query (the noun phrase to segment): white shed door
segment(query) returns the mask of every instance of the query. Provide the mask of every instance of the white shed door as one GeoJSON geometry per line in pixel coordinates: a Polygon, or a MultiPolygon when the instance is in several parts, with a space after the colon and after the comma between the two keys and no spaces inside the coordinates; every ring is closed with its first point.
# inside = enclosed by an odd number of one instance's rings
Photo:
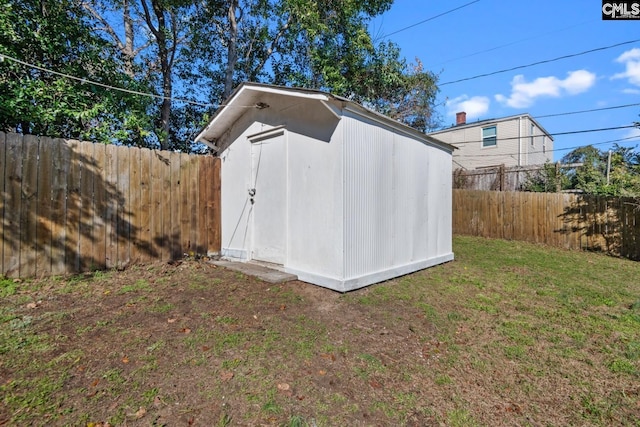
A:
{"type": "Polygon", "coordinates": [[[272,136],[252,141],[252,176],[254,184],[253,207],[253,238],[252,259],[284,265],[286,258],[286,191],[287,187],[286,176],[286,149],[284,132],[272,136]]]}

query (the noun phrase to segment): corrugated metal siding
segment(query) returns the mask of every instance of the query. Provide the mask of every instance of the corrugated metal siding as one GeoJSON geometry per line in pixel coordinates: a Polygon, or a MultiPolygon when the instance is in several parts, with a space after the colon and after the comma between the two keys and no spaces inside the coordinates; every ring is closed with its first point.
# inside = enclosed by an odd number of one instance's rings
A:
{"type": "Polygon", "coordinates": [[[349,124],[345,126],[344,163],[344,238],[345,252],[344,278],[348,279],[422,261],[451,253],[451,157],[449,153],[436,148],[425,146],[422,142],[387,129],[369,125],[361,120],[350,118],[349,124]]]}
{"type": "Polygon", "coordinates": [[[429,184],[428,206],[426,210],[428,219],[428,240],[427,238],[428,245],[427,259],[452,252],[452,183],[451,179],[452,175],[452,165],[447,154],[441,151],[434,151],[430,153],[429,159],[428,176],[427,180],[429,184]]]}
{"type": "Polygon", "coordinates": [[[349,278],[385,269],[392,264],[393,251],[391,245],[393,229],[393,207],[394,203],[393,192],[393,134],[376,126],[371,126],[359,120],[347,119],[351,121],[345,128],[344,159],[344,243],[345,247],[344,268],[344,277],[349,278]]]}

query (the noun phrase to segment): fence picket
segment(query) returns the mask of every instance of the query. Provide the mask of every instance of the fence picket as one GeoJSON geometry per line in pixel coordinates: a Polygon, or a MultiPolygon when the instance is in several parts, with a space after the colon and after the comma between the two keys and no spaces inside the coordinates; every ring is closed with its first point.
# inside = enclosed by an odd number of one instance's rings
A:
{"type": "Polygon", "coordinates": [[[179,238],[180,251],[178,256],[191,252],[190,231],[191,221],[190,204],[191,202],[190,197],[191,171],[189,155],[185,154],[180,154],[180,179],[179,183],[180,187],[178,194],[179,194],[179,210],[180,240],[179,238]]]}
{"type": "Polygon", "coordinates": [[[141,157],[139,148],[132,148],[128,150],[129,158],[129,165],[130,177],[128,210],[129,212],[130,233],[129,242],[130,259],[133,264],[140,262],[140,250],[139,237],[142,225],[140,224],[141,202],[141,178],[140,173],[141,157]]]}
{"type": "Polygon", "coordinates": [[[67,272],[80,272],[80,247],[79,247],[81,204],[80,194],[81,176],[81,161],[79,151],[79,141],[69,140],[67,144],[69,148],[70,156],[70,163],[67,178],[67,203],[65,227],[65,261],[67,272]]]}
{"type": "Polygon", "coordinates": [[[22,202],[22,206],[20,220],[20,275],[26,277],[33,277],[36,272],[36,258],[38,254],[37,245],[37,226],[38,210],[37,199],[38,159],[39,138],[32,135],[26,135],[23,140],[23,147],[22,188],[21,192],[22,202]]]}
{"type": "Polygon", "coordinates": [[[94,239],[91,254],[92,261],[96,269],[102,269],[106,268],[106,253],[107,237],[106,233],[107,213],[107,184],[105,180],[106,152],[106,144],[94,144],[93,163],[92,167],[94,179],[93,194],[93,199],[91,204],[94,217],[92,235],[94,239]]]}
{"type": "Polygon", "coordinates": [[[51,273],[54,275],[59,275],[67,272],[65,261],[66,231],[67,185],[67,178],[71,156],[69,146],[61,139],[54,139],[51,144],[52,152],[52,179],[51,183],[52,187],[51,195],[52,199],[51,210],[52,246],[51,259],[51,273]]]}
{"type": "Polygon", "coordinates": [[[179,192],[185,187],[181,182],[181,172],[180,165],[181,157],[180,153],[172,152],[170,155],[170,170],[169,174],[171,202],[169,207],[170,215],[170,221],[167,228],[169,230],[168,237],[170,252],[170,259],[177,259],[182,256],[180,248],[181,237],[180,233],[181,231],[180,216],[182,199],[179,192]]]}
{"type": "Polygon", "coordinates": [[[189,156],[190,175],[190,181],[188,185],[188,189],[189,193],[188,197],[189,201],[190,227],[188,231],[189,233],[189,247],[188,249],[190,254],[202,253],[198,243],[199,216],[198,207],[200,203],[198,187],[199,165],[200,163],[195,155],[189,156]]]}
{"type": "Polygon", "coordinates": [[[52,171],[51,144],[54,142],[49,138],[40,138],[37,180],[37,202],[36,249],[36,276],[47,276],[51,275],[52,260],[51,193],[52,171]]]}
{"type": "Polygon", "coordinates": [[[3,228],[3,243],[4,251],[3,274],[8,277],[18,277],[20,274],[20,221],[22,205],[21,189],[22,175],[22,144],[23,136],[15,134],[8,134],[6,137],[6,159],[4,175],[5,175],[5,195],[4,200],[5,204],[3,228]]]}
{"type": "Polygon", "coordinates": [[[139,150],[140,160],[139,183],[140,181],[139,207],[139,211],[137,215],[135,223],[138,228],[138,233],[136,243],[139,262],[144,263],[152,259],[150,239],[152,234],[150,233],[151,227],[150,218],[152,214],[151,209],[151,189],[150,185],[151,177],[151,150],[144,148],[139,150]]]}
{"type": "Polygon", "coordinates": [[[120,146],[115,149],[117,149],[117,178],[114,183],[118,197],[117,216],[116,220],[117,228],[117,260],[116,265],[120,268],[124,267],[130,264],[130,234],[131,230],[130,223],[130,213],[129,204],[130,198],[129,194],[130,188],[130,174],[129,147],[120,146]]]}

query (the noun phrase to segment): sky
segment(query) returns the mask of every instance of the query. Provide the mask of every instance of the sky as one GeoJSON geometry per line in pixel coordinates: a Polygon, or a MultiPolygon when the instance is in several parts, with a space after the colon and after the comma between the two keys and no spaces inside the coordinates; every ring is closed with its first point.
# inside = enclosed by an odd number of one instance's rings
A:
{"type": "MultiPolygon", "coordinates": [[[[627,126],[640,120],[640,105],[622,108],[611,108],[632,104],[640,104],[640,41],[609,48],[614,45],[640,39],[640,20],[602,20],[602,2],[590,0],[541,0],[535,1],[465,0],[429,2],[422,0],[395,0],[391,9],[370,22],[370,31],[374,39],[394,41],[401,49],[401,54],[412,64],[418,57],[426,69],[439,75],[438,114],[444,127],[455,124],[455,112],[466,111],[468,124],[475,121],[530,113],[550,134],[627,126]],[[484,77],[455,82],[462,79],[585,52],[606,47],[594,52],[484,77]],[[565,115],[558,114],[605,108],[609,109],[594,112],[565,115]]],[[[634,128],[554,136],[554,161],[558,161],[573,148],[591,144],[604,151],[612,146],[608,141],[631,137],[639,137],[617,143],[625,147],[640,146],[640,129],[634,128]]]]}

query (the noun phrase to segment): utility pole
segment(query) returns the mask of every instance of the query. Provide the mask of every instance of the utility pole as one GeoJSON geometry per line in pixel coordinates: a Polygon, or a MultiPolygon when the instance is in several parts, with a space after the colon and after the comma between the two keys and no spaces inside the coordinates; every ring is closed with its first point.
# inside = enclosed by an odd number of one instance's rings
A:
{"type": "Polygon", "coordinates": [[[610,175],[611,161],[611,157],[612,151],[610,150],[608,151],[607,170],[607,175],[606,173],[607,181],[607,187],[610,183],[610,175]]]}

